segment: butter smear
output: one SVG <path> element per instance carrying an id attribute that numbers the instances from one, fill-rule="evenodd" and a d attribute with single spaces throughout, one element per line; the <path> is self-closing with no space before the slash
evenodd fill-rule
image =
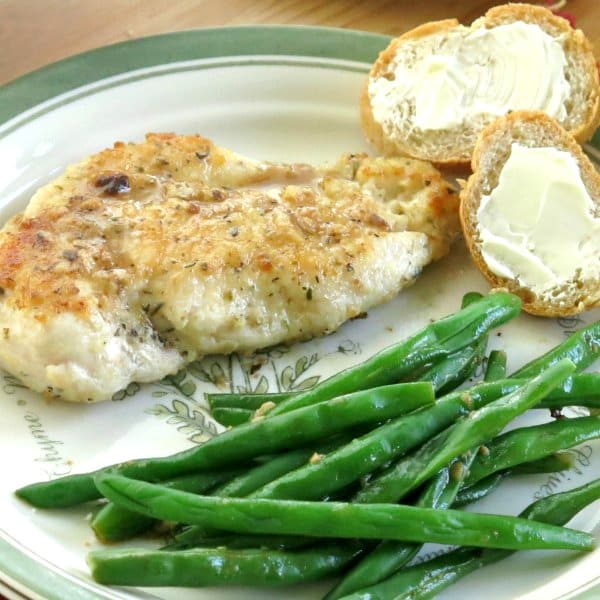
<path id="1" fill-rule="evenodd" d="M 600 279 L 600 219 L 595 214 L 595 206 L 583 183 L 577 162 L 571 153 L 550 147 L 531 148 L 513 142 L 510 155 L 500 172 L 498 184 L 489 195 L 483 196 L 477 212 L 478 230 L 483 258 L 490 270 L 498 276 L 515 280 L 541 297 L 548 297 L 551 290 L 576 278 L 581 272 L 594 279 Z"/>
<path id="2" fill-rule="evenodd" d="M 570 95 L 570 86 L 565 77 L 566 57 L 561 43 L 534 24 L 517 22 L 490 28 L 480 28 L 473 30 L 463 26 L 405 43 L 393 66 L 393 78 L 379 77 L 370 80 L 369 93 L 374 118 L 390 136 L 396 127 L 395 123 L 411 119 L 414 126 L 424 131 L 449 129 L 466 125 L 475 126 L 482 117 L 502 116 L 512 110 L 541 110 L 560 121 L 566 118 L 565 102 Z"/>

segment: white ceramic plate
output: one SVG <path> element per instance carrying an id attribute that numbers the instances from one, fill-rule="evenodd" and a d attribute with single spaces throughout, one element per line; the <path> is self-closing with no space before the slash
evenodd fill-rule
<path id="1" fill-rule="evenodd" d="M 333 159 L 342 152 L 367 150 L 358 122 L 358 96 L 369 64 L 388 41 L 386 37 L 340 30 L 260 27 L 197 31 L 156 37 L 105 48 L 48 67 L 0 89 L 0 217 L 2 221 L 25 206 L 33 190 L 61 172 L 65 166 L 118 140 L 139 140 L 147 131 L 197 132 L 247 155 L 260 159 L 311 161 Z M 7 595 L 52 598 L 126 598 L 137 597 L 225 599 L 260 598 L 318 598 L 327 586 L 318 585 L 278 590 L 219 589 L 187 590 L 102 588 L 90 580 L 85 561 L 86 552 L 98 546 L 88 526 L 89 507 L 66 511 L 35 511 L 14 498 L 11 490 L 33 481 L 91 469 L 128 458 L 172 453 L 204 440 L 215 431 L 201 401 L 202 392 L 218 389 L 210 381 L 225 375 L 228 390 L 300 388 L 358 361 L 429 322 L 458 308 L 463 292 L 488 288 L 473 268 L 459 243 L 450 256 L 427 270 L 415 286 L 387 305 L 371 311 L 367 319 L 347 323 L 334 335 L 282 350 L 268 351 L 265 365 L 256 372 L 236 356 L 211 358 L 190 367 L 176 382 L 148 385 L 137 391 L 133 385 L 121 400 L 91 406 L 47 403 L 6 374 L 1 380 L 0 451 L 2 455 L 2 488 L 0 492 L 0 577 Z M 440 598 L 545 600 L 571 597 L 588 589 L 591 598 L 600 596 L 591 589 L 598 574 L 600 549 L 583 557 L 565 553 L 521 553 L 471 576 L 445 591 Z M 514 515 L 535 498 L 585 483 L 600 474 L 600 444 L 592 442 L 575 450 L 575 468 L 557 475 L 513 478 L 476 509 Z M 598 310 L 582 319 L 545 320 L 523 316 L 491 337 L 491 346 L 508 349 L 510 366 L 516 367 L 560 341 L 569 332 L 600 317 Z M 599 533 L 600 506 L 598 502 L 574 518 L 572 526 Z M 541 411 L 520 421 L 547 419 Z"/>

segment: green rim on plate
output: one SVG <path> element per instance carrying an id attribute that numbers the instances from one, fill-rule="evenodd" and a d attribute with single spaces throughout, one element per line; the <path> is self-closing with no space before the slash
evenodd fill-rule
<path id="1" fill-rule="evenodd" d="M 279 55 L 329 58 L 372 63 L 391 38 L 387 36 L 359 31 L 320 27 L 292 26 L 239 26 L 185 31 L 148 37 L 119 43 L 86 52 L 57 62 L 21 77 L 0 87 L 0 124 L 49 99 L 87 84 L 109 77 L 148 67 L 190 60 L 234 56 L 265 55 Z"/>

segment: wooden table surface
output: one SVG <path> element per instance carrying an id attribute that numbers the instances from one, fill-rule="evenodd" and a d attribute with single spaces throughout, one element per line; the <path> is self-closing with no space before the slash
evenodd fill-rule
<path id="1" fill-rule="evenodd" d="M 0 84 L 54 61 L 90 49 L 123 40 L 172 31 L 210 26 L 268 23 L 320 25 L 359 29 L 396 35 L 426 21 L 454 17 L 468 23 L 499 2 L 478 0 L 330 0 L 0 0 Z M 578 27 L 584 30 L 600 54 L 600 0 L 568 0 L 564 9 L 574 16 Z"/>

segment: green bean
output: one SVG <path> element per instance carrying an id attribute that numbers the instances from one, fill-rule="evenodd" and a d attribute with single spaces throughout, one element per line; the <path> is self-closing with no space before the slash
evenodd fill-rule
<path id="1" fill-rule="evenodd" d="M 349 435 L 340 435 L 328 442 L 321 443 L 310 449 L 303 448 L 286 452 L 261 465 L 259 465 L 228 482 L 213 491 L 212 495 L 227 497 L 245 497 L 273 481 L 307 464 L 311 458 L 336 449 L 349 441 Z"/>
<path id="2" fill-rule="evenodd" d="M 487 346 L 488 336 L 483 334 L 478 340 L 430 366 L 420 373 L 414 373 L 410 375 L 410 380 L 431 381 L 438 395 L 449 393 L 464 382 L 467 378 L 471 376 L 481 362 Z M 475 292 L 468 292 L 463 297 L 461 304 L 462 309 L 482 299 L 482 294 Z"/>
<path id="3" fill-rule="evenodd" d="M 535 461 L 523 463 L 510 469 L 493 473 L 471 485 L 460 489 L 453 506 L 455 508 L 464 506 L 480 500 L 490 493 L 507 477 L 514 474 L 532 474 L 558 472 L 567 470 L 573 467 L 574 463 L 574 458 L 569 452 L 558 452 Z"/>
<path id="4" fill-rule="evenodd" d="M 347 433 L 336 436 L 328 442 L 317 444 L 313 449 L 302 449 L 291 451 L 275 457 L 270 460 L 239 476 L 228 483 L 212 491 L 212 495 L 224 497 L 244 497 L 287 473 L 307 464 L 312 457 L 331 451 L 347 443 L 352 437 L 352 433 Z M 192 546 L 209 543 L 209 539 L 222 534 L 222 532 L 214 531 L 208 531 L 204 528 L 197 526 L 192 526 L 174 536 L 177 543 Z M 243 541 L 244 547 L 251 547 L 246 545 L 249 542 Z M 237 543 L 234 547 L 241 547 Z"/>
<path id="5" fill-rule="evenodd" d="M 370 481 L 368 485 L 355 496 L 357 502 L 396 502 L 429 478 L 447 463 L 468 450 L 486 442 L 497 434 L 513 419 L 535 405 L 554 388 L 562 382 L 576 368 L 568 359 L 557 363 L 526 384 L 521 388 L 477 410 L 428 441 L 412 455 L 401 460 L 380 476 Z"/>
<path id="6" fill-rule="evenodd" d="M 288 472 L 306 463 L 314 453 L 316 449 L 298 449 L 279 455 L 264 463 L 247 470 L 223 470 L 220 477 L 213 477 L 210 485 L 203 486 L 200 482 L 204 479 L 210 479 L 211 473 L 187 476 L 163 484 L 167 486 L 197 493 L 204 492 L 223 482 L 224 484 L 211 491 L 213 495 L 242 497 L 249 494 L 258 488 Z M 107 503 L 97 514 L 92 522 L 92 526 L 98 538 L 104 541 L 119 541 L 138 535 L 153 525 L 155 521 L 149 518 L 120 508 L 112 503 Z M 337 446 L 347 441 L 349 437 L 339 437 L 331 443 L 319 446 L 319 452 Z M 185 485 L 186 480 L 194 481 L 199 480 L 199 485 Z M 196 533 L 195 540 L 199 537 Z"/>
<path id="7" fill-rule="evenodd" d="M 592 373 L 581 373 L 573 376 L 565 381 L 563 388 L 564 394 L 550 395 L 545 399 L 541 405 L 545 408 L 555 409 L 567 406 L 578 406 L 590 408 L 600 408 L 600 373 L 596 372 Z"/>
<path id="8" fill-rule="evenodd" d="M 460 416 L 468 413 L 464 400 L 464 392 L 456 392 L 438 400 L 434 406 L 397 419 L 362 436 L 324 457 L 318 462 L 301 468 L 271 483 L 264 489 L 256 493 L 256 497 L 272 498 L 319 499 L 328 495 L 383 465 L 390 460 L 415 447 L 450 425 Z M 479 408 L 498 398 L 506 391 L 513 391 L 524 384 L 523 380 L 505 380 L 495 383 L 483 384 L 472 388 L 469 392 L 474 408 Z M 577 379 L 585 375 L 576 375 Z"/>
<path id="9" fill-rule="evenodd" d="M 464 347 L 416 375 L 412 373 L 405 381 L 415 380 L 431 382 L 438 395 L 448 393 L 463 383 L 467 378 L 471 376 L 481 361 L 487 345 L 487 337 L 483 336 L 478 342 Z M 285 399 L 292 397 L 293 393 L 275 394 L 245 395 L 226 394 L 218 395 L 216 402 L 220 404 L 224 402 L 228 405 L 218 405 L 211 407 L 211 416 L 224 427 L 233 427 L 249 421 L 254 417 L 255 411 L 272 402 L 276 406 Z M 249 405 L 253 408 L 245 408 Z"/>
<path id="10" fill-rule="evenodd" d="M 371 586 L 367 586 L 343 597 L 342 600 L 423 600 L 434 597 L 438 592 L 448 587 L 454 582 L 484 565 L 479 553 L 475 553 L 469 548 L 461 548 L 442 556 L 408 568 L 398 572 L 386 580 Z"/>
<path id="11" fill-rule="evenodd" d="M 485 297 L 482 293 L 474 291 L 469 291 L 471 292 L 466 292 L 463 296 L 461 300 L 461 309 L 481 300 L 481 299 Z"/>
<path id="12" fill-rule="evenodd" d="M 469 414 L 470 409 L 486 405 L 502 396 L 505 389 L 503 382 L 477 385 L 469 390 L 469 402 L 465 404 L 465 392 L 452 393 L 438 400 L 435 405 L 421 409 L 413 413 L 396 419 L 356 439 L 324 456 L 313 464 L 308 464 L 272 481 L 254 493 L 252 497 L 276 499 L 315 500 L 324 498 L 389 462 L 394 456 L 398 456 L 417 446 L 456 421 L 460 416 Z M 191 542 L 199 536 L 204 536 L 204 531 L 193 530 L 182 536 L 182 541 Z M 510 382 L 511 390 L 516 382 Z"/>
<path id="13" fill-rule="evenodd" d="M 417 378 L 413 373 L 407 380 L 430 381 L 438 394 L 446 394 L 463 383 L 467 378 L 471 376 L 481 362 L 487 343 L 487 339 L 484 335 L 477 343 L 469 345 L 448 356 L 419 374 Z M 244 395 L 227 394 L 218 395 L 217 404 L 221 404 L 226 397 L 227 406 L 216 405 L 211 408 L 211 414 L 214 419 L 224 426 L 236 426 L 251 420 L 254 415 L 254 411 L 271 402 L 276 405 L 298 393 L 284 393 L 278 394 Z"/>
<path id="14" fill-rule="evenodd" d="M 571 452 L 563 451 L 556 452 L 532 461 L 520 463 L 511 468 L 512 474 L 529 474 L 552 473 L 564 471 L 573 468 L 575 461 L 574 457 Z"/>
<path id="15" fill-rule="evenodd" d="M 468 548 L 461 548 L 427 562 L 415 566 L 400 572 L 380 584 L 360 590 L 354 594 L 346 596 L 343 600 L 423 600 L 433 597 L 453 583 L 484 565 L 492 564 L 510 555 L 511 551 L 499 550 L 483 550 Z M 600 498 L 600 479 L 575 489 L 543 498 L 530 505 L 521 513 L 521 517 L 544 523 L 563 526 L 585 507 Z"/>
<path id="16" fill-rule="evenodd" d="M 453 507 L 458 508 L 471 504 L 480 500 L 488 495 L 497 488 L 500 484 L 505 479 L 511 474 L 511 470 L 506 470 L 495 473 L 470 486 L 462 488 L 457 495 Z"/>
<path id="17" fill-rule="evenodd" d="M 326 595 L 324 600 L 335 600 L 364 587 L 378 583 L 403 567 L 416 556 L 421 549 L 422 545 L 388 540 L 380 543 L 349 571 L 339 583 Z M 426 508 L 447 509 L 454 503 L 462 482 L 476 453 L 470 452 L 463 457 L 454 461 L 449 465 L 443 468 L 429 483 L 417 502 L 417 506 Z"/>
<path id="18" fill-rule="evenodd" d="M 600 358 L 600 320 L 588 326 L 581 329 L 543 355 L 531 361 L 512 374 L 511 378 L 531 377 L 537 375 L 542 371 L 562 358 L 569 358 L 576 365 L 577 371 L 583 370 Z M 600 408 L 600 373 L 584 373 L 575 375 L 564 383 L 563 390 L 565 395 L 550 396 L 540 403 L 539 408 L 559 409 L 569 405 L 587 407 L 593 409 Z"/>
<path id="19" fill-rule="evenodd" d="M 213 490 L 212 495 L 224 497 L 244 497 L 249 495 L 273 481 L 298 468 L 309 463 L 309 459 L 331 451 L 347 443 L 351 435 L 341 435 L 335 437 L 329 442 L 319 444 L 311 449 L 302 449 L 291 451 L 275 457 L 271 460 L 241 475 L 217 489 Z M 204 544 L 207 538 L 217 536 L 222 532 L 210 531 L 198 526 L 191 527 L 175 536 L 176 542 L 191 545 L 197 545 L 201 540 Z"/>
<path id="20" fill-rule="evenodd" d="M 474 546 L 513 549 L 560 549 L 591 550 L 594 546 L 594 537 L 584 532 L 550 526 L 512 517 L 479 514 L 452 510 L 443 511 L 396 504 L 362 504 L 335 502 L 308 502 L 202 496 L 167 488 L 162 486 L 107 473 L 102 473 L 96 476 L 96 484 L 104 496 L 124 507 L 159 519 L 191 524 L 195 524 L 242 533 L 285 534 L 340 538 L 391 539 L 419 542 L 449 543 Z"/>
<path id="21" fill-rule="evenodd" d="M 222 548 L 210 549 L 193 549 L 177 551 L 134 549 L 102 550 L 89 553 L 87 558 L 94 580 L 102 584 L 136 586 L 181 586 L 192 587 L 217 586 L 278 586 L 315 581 L 337 573 L 360 553 L 362 547 L 357 544 L 327 544 L 317 549 L 312 548 L 295 551 L 280 551 L 256 549 L 235 550 Z"/>
<path id="22" fill-rule="evenodd" d="M 338 397 L 285 415 L 260 420 L 237 427 L 211 439 L 204 444 L 167 457 L 134 460 L 107 467 L 110 471 L 141 479 L 159 481 L 206 469 L 213 469 L 249 460 L 262 454 L 301 446 L 362 424 L 378 422 L 404 414 L 423 406 L 432 404 L 434 400 L 432 385 L 425 382 L 418 382 L 386 386 Z M 58 479 L 29 485 L 17 490 L 16 494 L 37 507 L 66 507 L 100 497 L 93 480 L 96 473 L 71 475 Z"/>
<path id="23" fill-rule="evenodd" d="M 521 378 L 532 377 L 538 375 L 543 370 L 555 363 L 564 358 L 568 358 L 576 365 L 578 372 L 588 367 L 600 357 L 600 320 L 573 334 L 563 342 L 545 354 L 531 361 L 513 373 L 512 377 Z"/>
<path id="24" fill-rule="evenodd" d="M 399 381 L 418 368 L 436 359 L 445 357 L 477 339 L 491 329 L 504 323 L 516 316 L 520 312 L 521 302 L 515 295 L 504 293 L 496 293 L 487 296 L 452 315 L 431 323 L 420 331 L 404 341 L 386 348 L 363 363 L 342 371 L 312 388 L 282 402 L 271 411 L 272 415 L 283 413 L 327 399 L 361 389 L 366 389 Z"/>
<path id="25" fill-rule="evenodd" d="M 441 471 L 448 470 L 449 479 L 441 494 L 436 499 L 434 503 L 428 498 L 427 489 L 422 497 L 417 504 L 423 507 L 437 508 L 439 510 L 444 510 L 452 507 L 460 490 L 462 489 L 465 479 L 469 472 L 470 466 L 475 458 L 476 452 L 471 449 L 454 460 Z"/>
<path id="26" fill-rule="evenodd" d="M 255 414 L 255 411 L 241 408 L 231 408 L 215 408 L 211 410 L 211 416 L 220 424 L 225 427 L 234 427 L 251 421 Z"/>
<path id="27" fill-rule="evenodd" d="M 226 547 L 232 549 L 256 548 L 282 550 L 290 550 L 315 545 L 315 538 L 298 536 L 247 534 L 243 535 L 220 532 L 214 535 L 210 534 L 202 535 L 205 529 L 199 526 L 190 526 L 177 533 L 172 542 L 166 545 L 161 549 L 170 550 L 180 550 L 198 547 Z"/>
<path id="28" fill-rule="evenodd" d="M 280 455 L 265 463 L 257 466 L 215 490 L 214 495 L 226 497 L 243 497 L 279 477 L 301 466 L 306 464 L 316 450 L 301 448 L 302 449 L 292 450 Z"/>
<path id="29" fill-rule="evenodd" d="M 280 392 L 276 393 L 249 394 L 247 393 L 205 393 L 204 396 L 210 408 L 211 412 L 217 408 L 232 408 L 250 410 L 254 411 L 261 407 L 266 402 L 271 402 L 278 404 L 287 399 L 297 394 L 299 392 Z"/>
<path id="30" fill-rule="evenodd" d="M 215 419 L 224 425 L 236 425 L 251 419 L 249 413 L 238 412 L 236 409 L 254 411 L 260 408 L 267 402 L 272 402 L 277 405 L 293 396 L 297 396 L 300 392 L 288 392 L 254 394 L 242 393 L 205 393 L 204 396 Z M 447 393 L 450 389 L 450 381 L 456 381 L 455 388 L 469 376 L 467 369 L 473 359 L 474 345 L 469 345 L 444 359 L 438 364 L 431 366 L 418 374 L 412 373 L 406 380 L 418 380 L 431 381 L 438 393 Z M 480 300 L 483 296 L 476 292 L 469 292 L 463 296 L 461 308 Z M 228 411 L 233 408 L 233 412 Z"/>
<path id="31" fill-rule="evenodd" d="M 522 517 L 545 523 L 559 525 L 564 525 L 570 521 L 574 516 L 584 508 L 596 500 L 600 499 L 600 479 L 597 479 L 577 488 L 563 492 L 547 496 L 538 500 L 524 510 L 521 514 Z"/>
<path id="32" fill-rule="evenodd" d="M 558 420 L 538 425 L 514 429 L 499 436 L 487 444 L 488 452 L 484 456 L 480 453 L 471 466 L 470 472 L 465 482 L 466 487 L 471 485 L 495 472 L 511 468 L 519 464 L 539 459 L 558 451 L 573 447 L 589 440 L 600 438 L 600 416 L 591 416 L 571 419 Z"/>
<path id="33" fill-rule="evenodd" d="M 534 408 L 542 409 L 549 408 L 560 408 L 568 406 L 578 406 L 594 408 L 600 406 L 600 373 L 579 373 L 565 379 L 561 385 L 551 392 Z M 496 381 L 496 383 L 503 386 L 505 393 L 509 393 L 525 383 L 528 379 L 516 378 L 510 378 Z"/>
<path id="34" fill-rule="evenodd" d="M 135 536 L 147 530 L 155 524 L 156 520 L 121 508 L 110 502 L 102 507 L 94 517 L 91 523 L 92 528 L 99 539 L 105 542 L 124 540 Z M 167 487 L 195 493 L 202 493 L 220 484 L 241 474 L 245 470 L 239 469 L 225 469 L 213 472 L 206 472 L 184 476 L 162 483 Z"/>
<path id="35" fill-rule="evenodd" d="M 455 498 L 453 506 L 457 507 L 472 503 L 484 497 L 497 487 L 501 481 L 508 473 L 509 472 L 494 476 L 492 480 L 486 481 L 486 485 L 472 487 L 467 489 L 461 488 Z M 506 372 L 507 356 L 504 351 L 498 350 L 493 350 L 489 354 L 484 375 L 484 381 L 489 382 L 496 381 L 506 378 Z"/>
<path id="36" fill-rule="evenodd" d="M 425 442 L 434 435 L 448 427 L 460 417 L 469 414 L 469 409 L 486 405 L 502 396 L 505 388 L 502 382 L 477 385 L 469 390 L 469 397 L 465 396 L 466 392 L 454 392 L 438 400 L 434 405 L 396 419 L 354 440 L 348 444 L 325 456 L 318 462 L 304 466 L 274 481 L 255 493 L 254 497 L 277 499 L 315 500 L 323 498 L 381 467 L 394 458 L 399 456 Z M 511 389 L 516 382 L 510 382 Z"/>
<path id="37" fill-rule="evenodd" d="M 421 381 L 431 381 L 437 394 L 446 394 L 453 390 L 473 375 L 473 374 L 482 361 L 487 345 L 487 336 L 482 336 L 478 341 L 473 344 L 467 346 L 450 355 L 422 373 L 417 379 Z"/>
<path id="38" fill-rule="evenodd" d="M 93 474 L 72 475 L 47 482 L 31 484 L 16 491 L 17 495 L 34 505 L 44 508 L 65 507 L 96 499 L 100 497 L 93 483 Z M 194 448 L 170 457 L 132 461 L 106 468 L 117 470 L 134 477 L 158 480 L 171 478 L 185 472 L 186 464 L 192 463 L 194 455 L 200 448 Z M 598 398 L 597 385 L 599 374 L 595 373 L 576 374 L 564 382 L 562 387 L 553 392 L 539 404 L 537 408 L 576 405 L 591 406 L 594 398 Z M 524 379 L 507 379 L 483 385 L 493 386 L 505 393 L 510 393 L 523 385 Z M 223 440 L 234 441 L 240 433 L 240 429 L 219 435 L 215 440 Z M 258 422 L 242 426 L 243 436 L 247 436 L 247 427 L 260 425 Z M 212 447 L 211 441 L 201 447 Z M 186 471 L 194 471 L 193 463 Z M 175 467 L 173 474 L 169 474 L 171 467 Z M 176 465 L 169 465 L 173 459 Z"/>
<path id="39" fill-rule="evenodd" d="M 492 350 L 489 355 L 484 376 L 484 381 L 494 381 L 505 378 L 506 376 L 507 356 L 505 352 L 500 350 Z"/>

